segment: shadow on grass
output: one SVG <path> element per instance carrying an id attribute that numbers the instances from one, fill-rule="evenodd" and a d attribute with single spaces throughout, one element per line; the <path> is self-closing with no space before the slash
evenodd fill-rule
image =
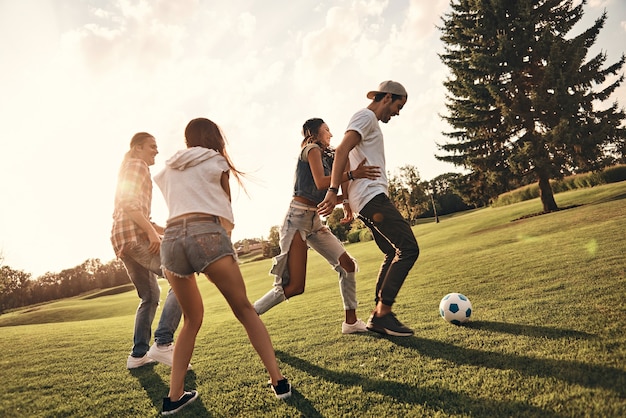
<path id="1" fill-rule="evenodd" d="M 162 398 L 167 396 L 170 387 L 161 379 L 160 375 L 153 370 L 154 366 L 145 366 L 135 369 L 128 370 L 140 383 L 151 400 L 156 410 L 160 412 L 162 409 Z M 178 417 L 212 417 L 204 405 L 201 396 L 192 403 L 187 406 L 176 415 Z M 193 370 L 187 372 L 185 380 L 185 387 L 196 388 L 196 376 Z"/>
<path id="2" fill-rule="evenodd" d="M 615 368 L 599 365 L 594 365 L 576 361 L 547 359 L 541 359 L 532 357 L 499 353 L 465 348 L 442 342 L 415 337 L 403 338 L 381 336 L 377 338 L 385 338 L 399 346 L 412 349 L 422 355 L 436 359 L 444 359 L 453 363 L 493 369 L 508 370 L 516 370 L 524 375 L 558 379 L 571 384 L 592 388 L 602 388 L 615 392 L 621 397 L 626 396 L 626 372 Z"/>
<path id="3" fill-rule="evenodd" d="M 523 325 L 500 322 L 484 321 L 470 321 L 462 327 L 483 330 L 509 334 L 540 338 L 558 339 L 565 338 L 592 339 L 595 335 L 579 331 L 528 325 Z"/>
<path id="4" fill-rule="evenodd" d="M 281 351 L 275 351 L 278 359 L 312 376 L 344 386 L 360 386 L 364 392 L 374 392 L 397 400 L 398 402 L 424 406 L 429 408 L 433 411 L 443 411 L 448 414 L 454 414 L 476 416 L 514 416 L 561 417 L 561 415 L 521 402 L 512 401 L 508 402 L 474 398 L 464 394 L 442 389 L 421 388 L 413 385 L 386 380 L 372 379 L 356 373 L 346 372 L 338 372 L 320 367 L 306 360 Z M 311 417 L 318 417 L 322 415 L 299 393 L 294 399 L 290 399 L 290 405 L 298 409 L 302 416 Z"/>
<path id="5" fill-rule="evenodd" d="M 297 409 L 300 413 L 300 417 L 315 418 L 322 418 L 323 416 L 313 405 L 312 403 L 307 400 L 305 396 L 304 396 L 294 388 L 292 386 L 292 394 L 290 398 L 284 400 L 284 402 Z"/>

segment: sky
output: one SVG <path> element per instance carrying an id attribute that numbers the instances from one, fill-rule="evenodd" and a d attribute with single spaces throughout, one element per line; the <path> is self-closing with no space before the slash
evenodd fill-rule
<path id="1" fill-rule="evenodd" d="M 233 184 L 233 208 L 236 223 L 232 240 L 267 237 L 272 226 L 281 225 L 291 197 L 295 165 L 300 146 L 302 123 L 312 117 L 323 117 L 333 134 L 331 145 L 337 146 L 353 113 L 369 104 L 365 94 L 384 80 L 397 80 L 405 86 L 410 98 L 399 116 L 384 125 L 387 171 L 394 173 L 402 166 L 413 165 L 424 181 L 463 169 L 435 159 L 450 127 L 444 122 L 446 69 L 437 54 L 444 52 L 438 28 L 442 15 L 448 11 L 449 0 L 301 0 L 295 1 L 115 0 L 0 0 L 0 262 L 12 268 L 37 276 L 81 265 L 87 259 L 98 258 L 104 263 L 114 259 L 110 235 L 117 170 L 133 134 L 144 130 L 155 136 L 159 149 L 152 175 L 161 170 L 165 160 L 184 145 L 184 128 L 191 119 L 204 116 L 219 124 L 227 137 L 229 153 L 236 167 L 248 174 L 244 190 Z M 585 7 L 585 16 L 572 33 L 588 27 L 606 10 L 609 17 L 591 53 L 606 52 L 608 64 L 613 64 L 625 52 L 626 2 L 622 0 L 590 0 Z M 152 220 L 163 226 L 168 212 L 158 188 L 154 186 Z M 611 98 L 626 107 L 626 86 L 622 86 Z"/>

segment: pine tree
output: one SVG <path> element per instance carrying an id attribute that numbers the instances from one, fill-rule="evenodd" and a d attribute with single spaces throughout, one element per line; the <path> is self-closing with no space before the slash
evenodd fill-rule
<path id="1" fill-rule="evenodd" d="M 448 91 L 447 104 L 448 114 L 442 117 L 456 130 L 444 134 L 451 140 L 438 148 L 448 153 L 436 158 L 470 169 L 473 173 L 468 178 L 479 179 L 483 184 L 473 186 L 494 198 L 500 193 L 523 184 L 538 181 L 544 212 L 558 210 L 549 181 L 574 173 L 600 169 L 614 163 L 616 158 L 623 158 L 626 133 L 622 123 L 626 115 L 616 102 L 606 108 L 597 110 L 594 106 L 605 101 L 623 81 L 623 74 L 618 74 L 626 60 L 623 54 L 619 61 L 605 68 L 606 55 L 603 51 L 589 60 L 585 60 L 606 20 L 606 11 L 587 31 L 568 39 L 567 34 L 582 17 L 586 0 L 574 7 L 573 0 L 451 0 L 452 11 L 443 17 L 442 37 L 445 47 L 440 57 L 452 74 L 444 83 Z"/>

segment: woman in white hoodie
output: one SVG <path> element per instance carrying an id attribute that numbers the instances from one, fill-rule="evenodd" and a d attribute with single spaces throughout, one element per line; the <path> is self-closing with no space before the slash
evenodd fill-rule
<path id="1" fill-rule="evenodd" d="M 163 401 L 163 415 L 170 414 L 179 410 L 197 398 L 197 391 L 184 392 L 184 379 L 204 313 L 202 298 L 197 286 L 195 273 L 204 273 L 223 295 L 237 318 L 245 328 L 249 339 L 270 375 L 271 386 L 276 396 L 282 399 L 291 396 L 291 386 L 279 369 L 270 337 L 262 321 L 256 313 L 247 296 L 244 282 L 230 238 L 230 232 L 235 224 L 230 199 L 229 172 L 233 174 L 241 185 L 241 172 L 234 167 L 225 149 L 224 137 L 219 127 L 213 122 L 203 117 L 190 121 L 185 130 L 187 149 L 181 150 L 166 162 L 166 167 L 153 178 L 164 195 L 169 211 L 169 215 L 161 247 L 161 260 L 165 274 L 183 310 L 184 322 L 175 347 L 169 394 Z"/>

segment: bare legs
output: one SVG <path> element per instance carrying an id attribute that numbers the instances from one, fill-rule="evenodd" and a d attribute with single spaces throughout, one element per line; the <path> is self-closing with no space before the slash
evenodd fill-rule
<path id="1" fill-rule="evenodd" d="M 180 399 L 184 392 L 184 378 L 194 349 L 196 337 L 202 323 L 204 312 L 203 302 L 196 282 L 196 278 L 194 274 L 182 278 L 174 275 L 165 269 L 165 274 L 175 294 L 183 312 L 184 321 L 174 349 L 170 386 L 168 397 L 174 401 Z"/>
<path id="2" fill-rule="evenodd" d="M 308 248 L 306 241 L 302 240 L 301 235 L 297 232 L 293 238 L 289 251 L 288 265 L 289 273 L 289 282 L 283 288 L 285 297 L 289 298 L 303 293 L 305 289 Z M 355 272 L 356 266 L 354 262 L 346 251 L 339 257 L 339 264 L 346 272 L 351 273 Z M 356 310 L 354 309 L 345 310 L 345 321 L 349 324 L 353 324 L 357 321 Z"/>
<path id="3" fill-rule="evenodd" d="M 300 233 L 296 233 L 293 238 L 291 244 L 288 254 L 288 259 L 289 281 L 283 288 L 284 292 L 286 298 L 302 294 L 305 289 L 306 272 L 308 249 L 307 243 L 301 237 Z"/>
<path id="4" fill-rule="evenodd" d="M 236 317 L 244 327 L 252 345 L 257 352 L 269 374 L 273 385 L 284 378 L 278 367 L 273 346 L 266 328 L 247 298 L 245 284 L 238 265 L 232 256 L 227 256 L 219 259 L 208 266 L 204 272 L 215 285 L 225 298 Z M 184 394 L 184 377 L 193 352 L 196 337 L 201 325 L 204 312 L 202 300 L 194 275 L 183 278 L 165 272 L 175 293 L 183 311 L 184 319 L 182 330 L 179 334 L 174 351 L 169 397 L 173 400 L 179 399 Z"/>

